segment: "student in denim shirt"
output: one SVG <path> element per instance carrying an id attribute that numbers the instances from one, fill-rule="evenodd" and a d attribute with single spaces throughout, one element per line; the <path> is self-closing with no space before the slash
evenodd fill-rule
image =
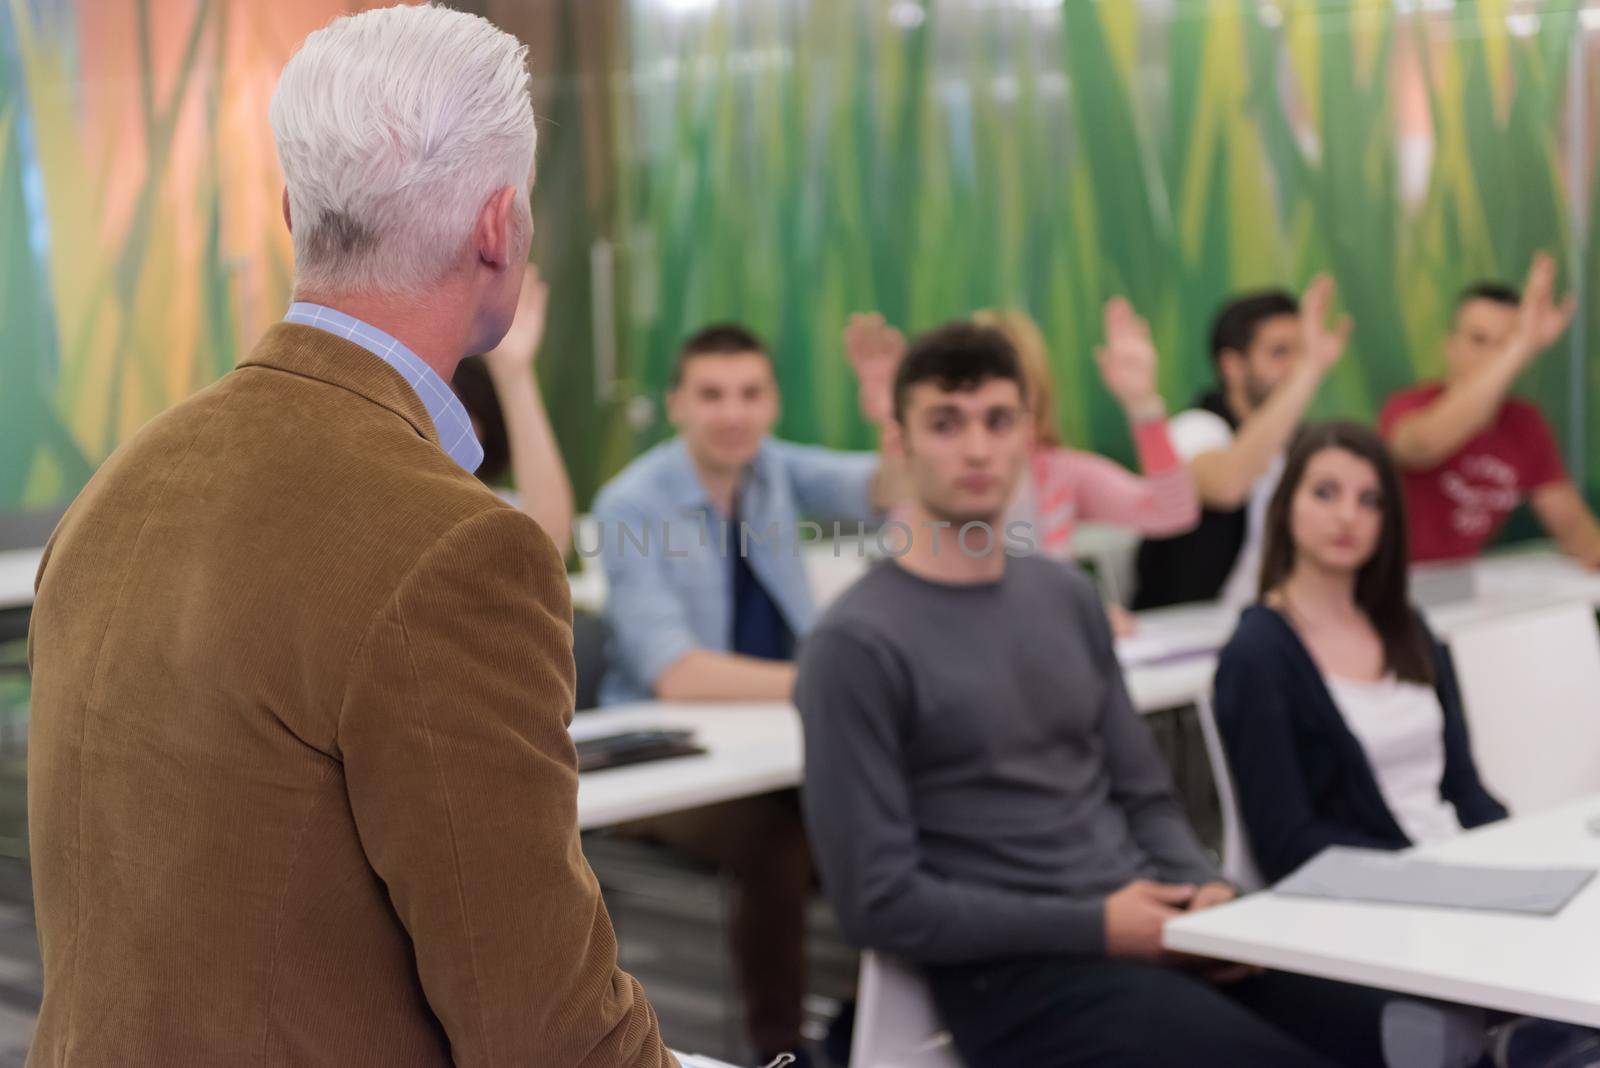
<path id="1" fill-rule="evenodd" d="M 847 453 L 771 439 L 780 409 L 774 368 L 762 342 L 743 327 L 718 324 L 691 336 L 679 353 L 667 399 L 668 414 L 679 436 L 644 453 L 602 489 L 593 506 L 608 587 L 609 668 L 600 691 L 602 705 L 634 700 L 788 700 L 793 685 L 795 648 L 816 614 L 797 544 L 802 520 L 849 530 L 874 522 L 892 501 L 894 479 L 872 453 Z M 811 861 L 794 791 L 787 791 L 643 821 L 629 829 L 729 871 L 736 887 L 730 930 L 752 1044 L 762 1059 L 799 1047 L 804 974 L 804 910 L 812 882 Z M 850 351 L 860 377 L 863 409 L 877 422 L 888 412 L 888 386 L 900 350 L 891 331 L 880 322 L 856 334 Z"/>

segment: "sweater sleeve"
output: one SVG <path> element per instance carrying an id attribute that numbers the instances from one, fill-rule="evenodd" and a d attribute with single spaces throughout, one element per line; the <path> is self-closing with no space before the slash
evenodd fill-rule
<path id="1" fill-rule="evenodd" d="M 1445 772 L 1441 785 L 1441 796 L 1453 805 L 1462 826 L 1468 829 L 1507 818 L 1508 810 L 1484 786 L 1478 774 L 1472 752 L 1462 701 L 1449 652 L 1435 642 L 1436 688 L 1444 715 Z"/>
<path id="2" fill-rule="evenodd" d="M 890 650 L 865 633 L 825 624 L 809 636 L 801 651 L 795 697 L 804 725 L 806 778 L 802 802 L 823 886 L 846 935 L 853 943 L 924 964 L 952 964 L 1045 953 L 1088 958 L 1104 954 L 1103 900 L 1039 894 L 942 877 L 923 866 L 900 728 L 909 702 L 907 679 Z"/>
<path id="3" fill-rule="evenodd" d="M 1329 846 L 1340 845 L 1384 849 L 1391 844 L 1344 824 L 1319 816 L 1306 781 L 1293 727 L 1294 709 L 1316 698 L 1297 683 L 1286 665 L 1287 653 L 1268 635 L 1250 626 L 1248 618 L 1220 657 L 1215 683 L 1214 711 L 1234 783 L 1237 804 L 1249 837 L 1257 866 L 1269 881 L 1281 879 Z"/>
<path id="4" fill-rule="evenodd" d="M 1067 485 L 1077 503 L 1077 519 L 1127 526 L 1149 537 L 1171 537 L 1187 532 L 1198 522 L 1200 511 L 1193 478 L 1188 468 L 1177 461 L 1163 423 L 1140 427 L 1135 439 L 1141 441 L 1140 458 L 1146 464 L 1144 475 L 1134 474 L 1106 457 L 1076 450 L 1054 449 L 1041 467 L 1045 479 L 1036 489 L 1036 499 L 1047 502 L 1061 495 L 1056 486 Z"/>
<path id="5" fill-rule="evenodd" d="M 1112 799 L 1122 810 L 1136 842 L 1155 863 L 1161 878 L 1168 882 L 1197 884 L 1221 880 L 1221 875 L 1197 837 L 1175 794 L 1170 773 L 1145 721 L 1132 704 L 1119 663 L 1106 614 L 1090 583 L 1083 581 L 1075 597 L 1097 663 L 1107 682 L 1100 723 Z"/>

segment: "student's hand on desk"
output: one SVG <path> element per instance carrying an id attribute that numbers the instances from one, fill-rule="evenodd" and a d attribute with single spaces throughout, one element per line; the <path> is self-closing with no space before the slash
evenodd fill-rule
<path id="1" fill-rule="evenodd" d="M 1213 882 L 1202 885 L 1195 893 L 1188 907 L 1190 911 L 1199 911 L 1232 901 L 1238 897 L 1235 889 L 1226 883 Z"/>
<path id="2" fill-rule="evenodd" d="M 893 404 L 892 389 L 895 372 L 907 346 L 905 337 L 898 329 L 888 324 L 880 313 L 854 313 L 848 321 L 843 334 L 845 352 L 858 377 L 860 402 L 864 416 L 874 425 L 880 427 L 891 421 Z"/>
<path id="3" fill-rule="evenodd" d="M 543 281 L 536 265 L 530 263 L 526 269 L 513 323 L 503 339 L 485 358 L 490 370 L 497 375 L 526 375 L 532 368 L 545 331 L 549 292 L 549 286 Z"/>
<path id="4" fill-rule="evenodd" d="M 1575 312 L 1576 298 L 1572 293 L 1558 303 L 1555 297 L 1556 263 L 1550 255 L 1542 252 L 1535 256 L 1525 283 L 1511 342 L 1524 360 L 1530 360 L 1550 346 L 1565 332 Z"/>
<path id="5" fill-rule="evenodd" d="M 1239 981 L 1262 972 L 1259 967 L 1208 958 L 1179 955 L 1181 966 L 1194 971 L 1214 984 L 1225 985 Z M 1189 906 L 1191 912 L 1200 911 L 1235 900 L 1238 892 L 1226 883 L 1214 882 L 1202 885 L 1196 892 Z"/>
<path id="6" fill-rule="evenodd" d="M 1196 893 L 1194 886 L 1163 884 L 1137 879 L 1106 898 L 1104 909 L 1106 950 L 1109 957 L 1158 960 L 1168 956 L 1162 945 L 1162 931 L 1167 921 L 1181 915 Z"/>

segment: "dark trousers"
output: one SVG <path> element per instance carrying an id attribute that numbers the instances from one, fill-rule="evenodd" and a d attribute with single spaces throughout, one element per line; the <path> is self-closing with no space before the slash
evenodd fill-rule
<path id="1" fill-rule="evenodd" d="M 740 989 L 749 1041 L 760 1055 L 798 1049 L 806 978 L 804 943 L 806 906 L 814 883 L 812 861 L 795 790 L 704 807 L 627 824 L 619 830 L 669 847 L 720 870 L 730 878 L 733 897 L 728 921 L 731 952 Z"/>
<path id="2" fill-rule="evenodd" d="M 943 1022 L 951 1032 L 967 1068 L 1275 1068 L 1382 1068 L 1381 1011 L 1393 994 L 1272 971 L 1220 987 L 1177 969 L 1130 961 L 1079 961 L 1055 958 L 1031 958 L 978 965 L 933 967 L 926 972 Z"/>

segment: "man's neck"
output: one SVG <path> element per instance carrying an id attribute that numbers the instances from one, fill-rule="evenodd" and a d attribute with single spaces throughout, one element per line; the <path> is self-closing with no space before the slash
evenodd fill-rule
<path id="1" fill-rule="evenodd" d="M 997 582 L 1005 575 L 1006 557 L 1000 514 L 985 519 L 956 521 L 933 515 L 919 502 L 913 502 L 905 521 L 911 528 L 910 544 L 906 552 L 893 558 L 897 564 L 916 576 L 938 582 L 960 585 Z M 972 528 L 964 540 L 960 531 L 969 522 L 984 523 L 986 528 Z"/>
<path id="2" fill-rule="evenodd" d="M 392 296 L 383 294 L 333 294 L 302 290 L 295 293 L 295 301 L 319 304 L 340 311 L 390 335 L 413 352 L 446 382 L 451 381 L 460 362 L 468 353 L 470 323 L 440 310 L 455 302 L 439 300 L 438 295 L 417 298 Z"/>
<path id="3" fill-rule="evenodd" d="M 725 469 L 705 464 L 691 456 L 697 479 L 713 507 L 724 517 L 732 517 L 743 473 L 741 469 Z"/>

